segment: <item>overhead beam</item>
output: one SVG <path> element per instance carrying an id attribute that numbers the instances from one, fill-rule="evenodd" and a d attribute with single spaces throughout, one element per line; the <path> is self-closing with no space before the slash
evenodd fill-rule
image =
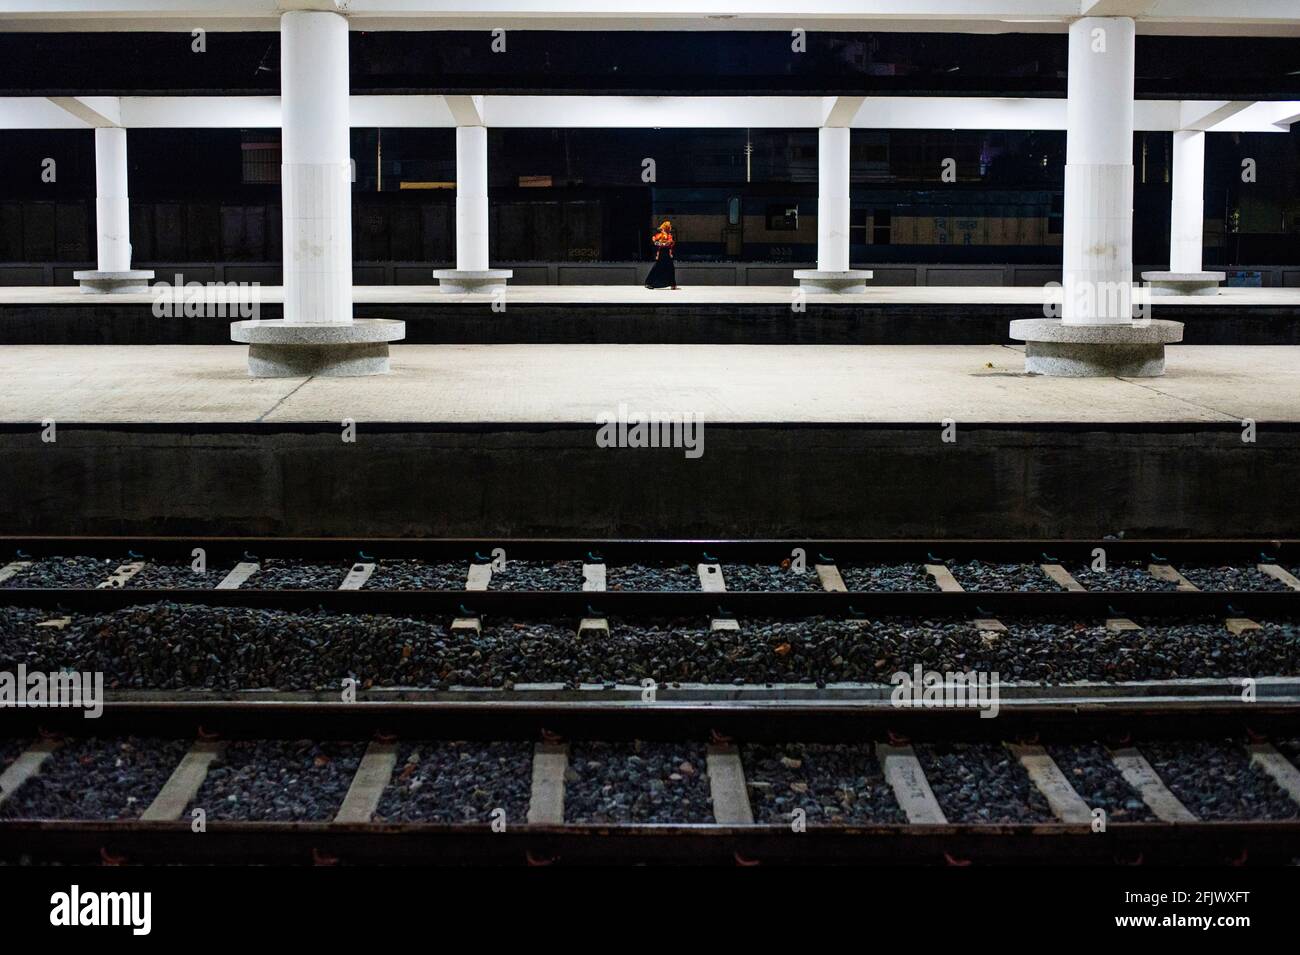
<path id="1" fill-rule="evenodd" d="M 350 97 L 349 124 L 356 128 L 444 128 L 470 125 L 509 128 L 811 128 L 840 125 L 864 129 L 1064 130 L 1066 101 L 1062 99 L 979 97 L 816 97 L 516 96 L 379 95 Z M 77 129 L 117 125 L 129 128 L 279 128 L 281 121 L 279 96 L 127 97 L 75 98 L 64 104 L 42 97 L 0 97 L 0 129 Z M 1212 132 L 1283 132 L 1300 112 L 1300 102 L 1223 103 L 1158 100 L 1135 102 L 1134 127 L 1145 132 L 1200 128 Z"/>
<path id="2" fill-rule="evenodd" d="M 719 0 L 636 0 L 616 5 L 602 0 L 0 0 L 0 29 L 61 31 L 166 30 L 187 32 L 196 27 L 217 30 L 274 30 L 281 12 L 294 9 L 333 10 L 349 16 L 353 30 L 471 30 L 503 28 L 521 30 L 604 30 L 787 31 L 797 27 L 812 31 L 929 31 L 986 33 L 1025 32 L 1063 32 L 1079 16 L 1127 16 L 1137 19 L 1139 32 L 1175 35 L 1300 35 L 1300 13 L 1293 0 L 1051 0 Z"/>
<path id="3" fill-rule="evenodd" d="M 49 97 L 51 102 L 91 128 L 108 128 L 121 126 L 121 103 L 118 97 L 96 96 L 98 97 Z"/>
<path id="4" fill-rule="evenodd" d="M 1159 5 L 1160 0 L 1081 0 L 1080 15 L 1084 17 L 1103 17 L 1120 16 L 1136 18 L 1149 15 L 1155 7 Z"/>
<path id="5" fill-rule="evenodd" d="M 122 97 L 122 125 L 132 128 L 277 128 L 281 125 L 280 96 L 237 96 L 151 97 Z"/>
<path id="6" fill-rule="evenodd" d="M 1289 111 L 1286 115 L 1274 120 L 1273 124 L 1281 131 L 1290 131 L 1290 126 L 1300 121 L 1300 109 L 1293 112 Z M 1294 110 L 1297 104 L 1288 104 Z"/>
<path id="7" fill-rule="evenodd" d="M 866 100 L 865 96 L 838 96 L 826 98 L 825 109 L 825 114 L 822 125 L 828 127 L 845 127 L 852 126 L 854 119 Z"/>
<path id="8" fill-rule="evenodd" d="M 484 124 L 483 113 L 483 103 L 484 97 L 480 95 L 445 95 L 443 99 L 452 116 L 454 124 L 458 126 L 475 126 Z"/>
<path id="9" fill-rule="evenodd" d="M 1242 112 L 1253 104 L 1249 102 L 1219 102 L 1185 101 L 1180 104 L 1180 118 L 1181 128 L 1187 130 L 1209 131 L 1215 126 Z"/>

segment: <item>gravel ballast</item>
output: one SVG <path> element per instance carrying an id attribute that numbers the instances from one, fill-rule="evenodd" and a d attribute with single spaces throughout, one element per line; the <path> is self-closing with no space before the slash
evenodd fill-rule
<path id="1" fill-rule="evenodd" d="M 213 590 L 225 577 L 232 568 L 226 567 L 220 568 L 209 566 L 205 573 L 196 573 L 189 564 L 156 563 L 146 563 L 143 568 L 126 582 L 125 589 L 182 589 Z"/>
<path id="2" fill-rule="evenodd" d="M 1048 751 L 1067 780 L 1090 808 L 1105 810 L 1107 821 L 1122 822 L 1154 821 L 1155 817 L 1137 792 L 1125 780 L 1104 746 L 1098 744 L 1048 746 Z"/>
<path id="3" fill-rule="evenodd" d="M 421 561 L 400 559 L 379 561 L 363 589 L 372 590 L 464 590 L 468 575 L 468 562 L 453 562 L 431 563 Z"/>
<path id="4" fill-rule="evenodd" d="M 991 563 L 976 560 L 967 562 L 948 563 L 948 568 L 963 589 L 972 592 L 1060 592 L 1060 586 L 1050 579 L 1037 564 L 1021 564 Z"/>
<path id="5" fill-rule="evenodd" d="M 1252 765 L 1242 741 L 1165 741 L 1140 743 L 1139 748 L 1167 786 L 1188 810 L 1203 820 L 1266 819 L 1290 819 L 1300 816 L 1300 807 L 1262 770 Z"/>
<path id="6" fill-rule="evenodd" d="M 74 617 L 64 629 L 36 626 L 54 612 L 0 608 L 0 670 L 25 663 L 30 670 L 78 669 L 104 672 L 108 689 L 255 688 L 338 691 L 344 678 L 355 678 L 360 685 L 444 688 L 455 685 L 505 687 L 524 682 L 591 683 L 768 683 L 889 682 L 894 674 L 920 665 L 929 670 L 996 672 L 1002 682 L 1123 681 L 1300 674 L 1300 624 L 1262 621 L 1262 629 L 1233 638 L 1217 619 L 1178 621 L 1121 632 L 1057 620 L 1003 618 L 1009 630 L 988 641 L 969 621 L 892 618 L 854 622 L 816 618 L 792 621 L 742 618 L 740 631 L 709 631 L 706 622 L 613 618 L 608 636 L 587 630 L 579 640 L 572 619 L 529 622 L 488 618 L 481 634 L 448 631 L 448 621 L 380 615 L 277 611 L 160 603 Z"/>
<path id="7" fill-rule="evenodd" d="M 1089 565 L 1067 567 L 1069 572 L 1086 590 L 1140 592 L 1152 592 L 1173 591 L 1177 589 L 1177 584 L 1159 579 L 1151 574 L 1146 563 L 1113 563 L 1108 565 L 1104 572 L 1093 571 Z"/>
<path id="8" fill-rule="evenodd" d="M 15 738 L 2 738 L 0 742 L 0 773 L 8 766 L 31 744 L 30 740 Z"/>
<path id="9" fill-rule="evenodd" d="M 711 793 L 706 770 L 706 753 L 703 744 L 642 742 L 613 744 L 596 742 L 584 742 L 571 745 L 564 800 L 566 821 L 584 823 L 704 823 L 714 821 Z"/>
<path id="10" fill-rule="evenodd" d="M 138 818 L 150 805 L 189 748 L 189 741 L 129 737 L 120 739 L 88 738 L 68 741 L 49 756 L 37 775 L 27 780 L 0 808 L 1 818 L 91 819 L 109 820 Z"/>
<path id="11" fill-rule="evenodd" d="M 421 742 L 404 744 L 400 750 L 392 779 L 385 789 L 376 814 L 377 819 L 391 822 L 490 823 L 495 810 L 502 809 L 506 826 L 525 822 L 530 799 L 532 746 L 523 742 Z"/>
<path id="12" fill-rule="evenodd" d="M 120 566 L 130 561 L 128 557 L 114 558 L 74 557 L 52 556 L 35 561 L 0 585 L 1 589 L 68 588 L 94 588 L 104 581 Z"/>
<path id="13" fill-rule="evenodd" d="M 1176 565 L 1178 570 L 1193 584 L 1201 590 L 1220 591 L 1288 591 L 1292 589 L 1277 579 L 1265 574 L 1254 567 L 1217 567 Z"/>
<path id="14" fill-rule="evenodd" d="M 791 823 L 795 809 L 803 809 L 808 824 L 839 825 L 907 822 L 883 776 L 871 744 L 752 744 L 742 747 L 742 759 L 755 823 Z"/>
<path id="15" fill-rule="evenodd" d="M 933 744 L 916 747 L 917 756 L 938 802 L 950 823 L 1028 823 L 1053 821 L 1053 816 L 1047 803 L 1019 764 L 1002 745 L 995 744 Z"/>
<path id="16" fill-rule="evenodd" d="M 515 591 L 574 591 L 583 589 L 582 561 L 559 561 L 555 562 L 519 560 L 507 560 L 503 569 L 493 572 L 489 586 L 490 590 Z"/>
<path id="17" fill-rule="evenodd" d="M 606 589 L 617 591 L 696 591 L 701 589 L 697 566 L 684 564 L 650 565 L 646 564 L 607 565 Z"/>
<path id="18" fill-rule="evenodd" d="M 328 821 L 335 816 L 349 788 L 365 748 L 365 744 L 354 742 L 330 742 L 259 740 L 230 742 L 221 756 L 214 761 L 202 786 L 185 813 L 187 818 L 193 808 L 203 808 L 209 820 Z"/>
<path id="19" fill-rule="evenodd" d="M 847 588 L 852 591 L 925 592 L 934 592 L 939 590 L 936 580 L 919 564 L 901 564 L 895 565 L 876 564 L 857 566 L 838 566 L 839 570 Z"/>
<path id="20" fill-rule="evenodd" d="M 795 572 L 787 561 L 785 566 L 778 564 L 723 564 L 722 568 L 727 591 L 806 592 L 816 592 L 824 590 L 819 578 L 811 563 L 804 572 Z"/>
<path id="21" fill-rule="evenodd" d="M 242 584 L 244 589 L 280 590 L 285 589 L 309 589 L 336 590 L 352 565 L 338 565 L 315 564 L 300 561 L 272 558 L 261 561 L 259 569 Z"/>

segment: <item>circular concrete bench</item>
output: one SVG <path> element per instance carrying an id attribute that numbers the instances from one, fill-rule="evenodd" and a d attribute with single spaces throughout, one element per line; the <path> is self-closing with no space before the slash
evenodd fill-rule
<path id="1" fill-rule="evenodd" d="M 1170 295 L 1214 295 L 1218 293 L 1219 285 L 1226 277 L 1225 272 L 1172 272 L 1148 271 L 1140 274 L 1153 296 Z"/>
<path id="2" fill-rule="evenodd" d="M 1010 322 L 1010 338 L 1026 342 L 1025 370 L 1030 373 L 1062 377 L 1152 377 L 1164 374 L 1166 344 L 1180 342 L 1183 336 L 1183 323 L 1164 320 L 1153 320 L 1131 324 L 1067 324 L 1055 319 L 1023 319 Z"/>
<path id="3" fill-rule="evenodd" d="M 322 376 L 345 377 L 383 374 L 389 371 L 389 342 L 405 338 L 404 321 L 384 319 L 358 319 L 348 323 L 293 323 L 282 320 L 253 320 L 234 322 L 231 326 L 231 340 L 249 344 L 248 366 L 251 377 L 285 377 Z"/>
<path id="4" fill-rule="evenodd" d="M 513 275 L 513 271 L 508 269 L 470 270 L 456 270 L 434 270 L 432 276 L 439 281 L 439 290 L 448 293 L 484 293 L 491 292 L 498 288 L 504 288 L 507 282 Z"/>
<path id="5" fill-rule="evenodd" d="M 149 291 L 149 283 L 155 276 L 154 270 L 101 271 L 95 270 L 83 270 L 73 272 L 73 279 L 78 281 L 82 292 L 91 293 L 136 293 Z"/>
<path id="6" fill-rule="evenodd" d="M 800 287 L 810 292 L 827 293 L 851 293 L 865 291 L 867 281 L 873 277 L 873 272 L 868 270 L 827 271 L 821 270 L 795 270 L 794 277 L 799 283 Z"/>

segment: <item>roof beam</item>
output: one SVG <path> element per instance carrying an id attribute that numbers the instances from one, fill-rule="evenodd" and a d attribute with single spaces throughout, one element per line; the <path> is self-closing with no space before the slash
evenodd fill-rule
<path id="1" fill-rule="evenodd" d="M 853 120 L 866 101 L 866 96 L 837 96 L 826 98 L 825 115 L 821 126 L 828 127 L 847 127 L 853 125 Z"/>
<path id="2" fill-rule="evenodd" d="M 121 127 L 121 102 L 118 97 L 106 96 L 95 97 L 49 97 L 49 101 L 65 111 L 89 127 L 96 128 Z"/>
<path id="3" fill-rule="evenodd" d="M 1282 131 L 1290 132 L 1290 126 L 1300 121 L 1300 104 L 1288 104 L 1290 108 L 1285 115 L 1283 115 L 1273 121 L 1273 125 L 1277 126 Z"/>
<path id="4" fill-rule="evenodd" d="M 1242 112 L 1253 104 L 1249 102 L 1218 102 L 1184 101 L 1180 106 L 1180 129 L 1208 131 L 1216 125 Z"/>
<path id="5" fill-rule="evenodd" d="M 350 97 L 350 124 L 357 128 L 444 128 L 466 125 L 515 128 L 815 128 L 830 125 L 875 129 L 1065 130 L 1065 99 L 981 97 L 816 97 L 792 96 L 713 97 L 620 96 L 506 96 L 378 95 Z M 279 96 L 74 97 L 63 103 L 42 97 L 0 97 L 0 129 L 77 129 L 118 125 L 129 128 L 278 128 L 282 122 Z M 1300 102 L 1229 103 L 1139 99 L 1134 105 L 1134 128 L 1144 131 L 1199 129 L 1212 132 L 1285 132 L 1300 112 Z"/>
<path id="6" fill-rule="evenodd" d="M 452 116 L 456 126 L 473 126 L 484 125 L 483 116 L 483 105 L 484 97 L 480 95 L 443 95 L 444 103 Z"/>
<path id="7" fill-rule="evenodd" d="M 1158 4 L 1159 0 L 1081 0 L 1080 15 L 1087 17 L 1124 16 L 1136 18 L 1148 15 Z"/>
<path id="8" fill-rule="evenodd" d="M 1294 0 L 963 0 L 625 0 L 619 5 L 603 0 L 0 0 L 0 26 L 7 30 L 99 31 L 104 30 L 264 30 L 273 29 L 285 10 L 332 10 L 348 16 L 356 30 L 472 30 L 501 28 L 521 30 L 612 30 L 787 31 L 797 26 L 812 31 L 904 30 L 985 33 L 1008 32 L 1063 32 L 1071 21 L 1086 15 L 1135 17 L 1143 33 L 1210 35 L 1300 35 L 1300 12 Z"/>

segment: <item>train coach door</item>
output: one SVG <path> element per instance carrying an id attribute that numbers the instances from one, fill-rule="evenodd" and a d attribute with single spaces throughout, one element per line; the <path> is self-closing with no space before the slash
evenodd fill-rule
<path id="1" fill-rule="evenodd" d="M 741 196 L 730 196 L 726 202 L 725 218 L 722 233 L 722 243 L 725 256 L 729 258 L 740 258 L 743 253 L 743 214 Z"/>

